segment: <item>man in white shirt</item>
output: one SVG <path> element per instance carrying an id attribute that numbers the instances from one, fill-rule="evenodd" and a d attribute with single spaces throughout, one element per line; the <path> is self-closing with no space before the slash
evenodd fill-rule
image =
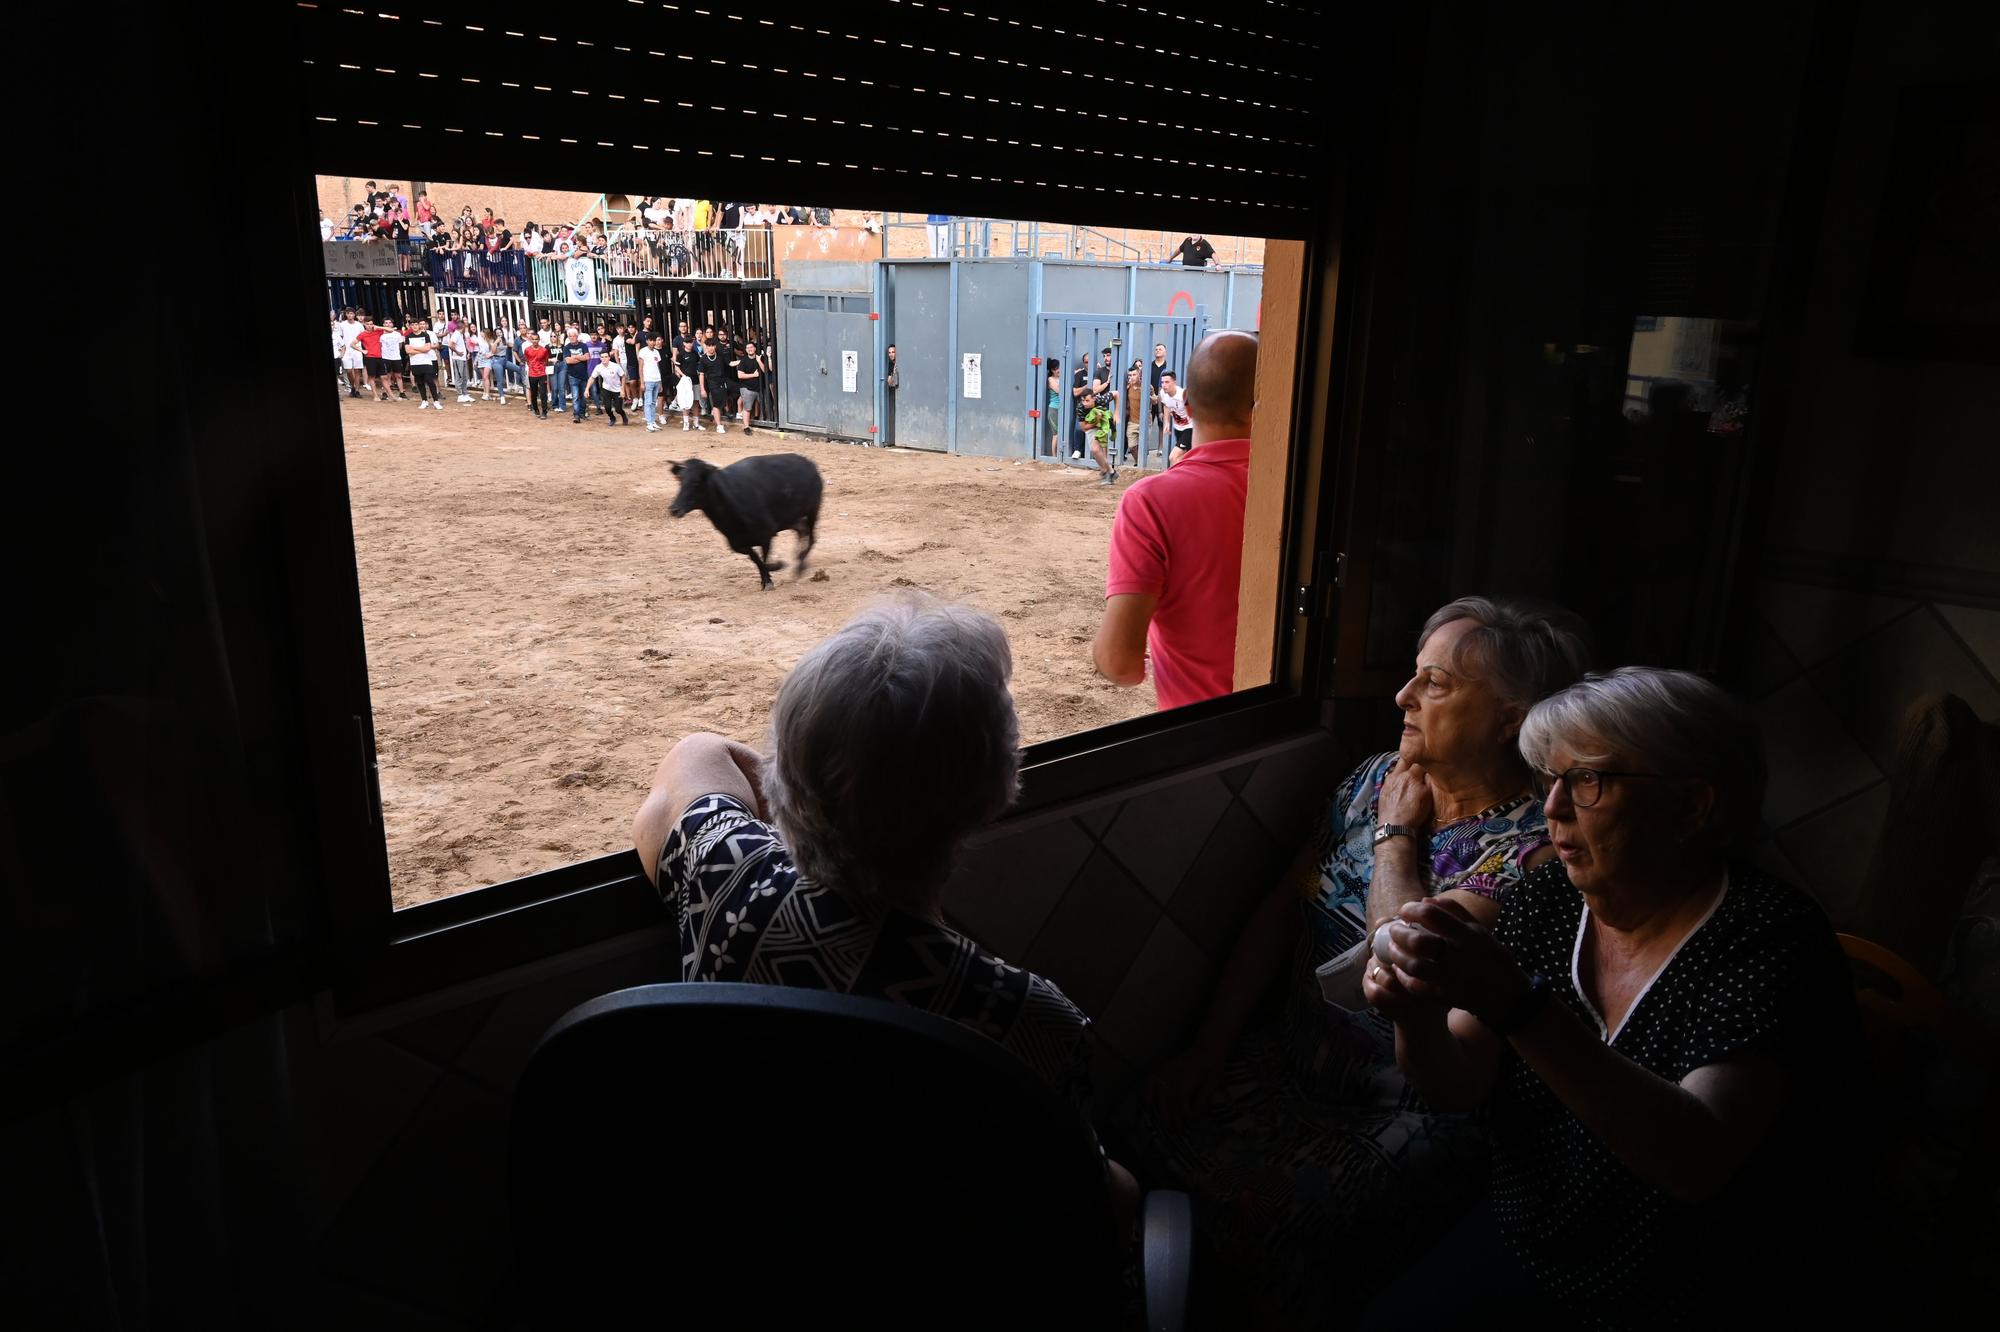
<path id="1" fill-rule="evenodd" d="M 451 382 L 456 391 L 456 401 L 467 404 L 472 400 L 469 394 L 469 346 L 464 323 L 455 316 L 449 323 L 443 341 L 447 350 Z"/>
<path id="2" fill-rule="evenodd" d="M 419 410 L 429 406 L 441 411 L 437 380 L 438 342 L 430 330 L 428 321 L 420 318 L 414 322 L 406 344 L 409 365 L 418 396 Z"/>
<path id="3" fill-rule="evenodd" d="M 393 392 L 398 400 L 409 400 L 404 388 L 404 363 L 402 345 L 406 339 L 400 328 L 393 322 L 382 331 L 380 342 L 383 371 L 381 388 L 385 390 L 381 396 L 386 400 L 389 392 Z"/>
<path id="4" fill-rule="evenodd" d="M 322 242 L 331 242 L 334 234 L 334 224 L 326 215 L 324 210 L 319 210 L 319 229 Z"/>
<path id="5" fill-rule="evenodd" d="M 646 427 L 649 432 L 658 432 L 657 409 L 663 389 L 662 360 L 663 335 L 655 330 L 649 334 L 646 344 L 638 349 Z"/>
<path id="6" fill-rule="evenodd" d="M 341 363 L 346 378 L 349 397 L 359 397 L 365 391 L 372 391 L 365 382 L 363 375 L 364 359 L 359 339 L 364 327 L 351 309 L 342 310 L 340 320 L 335 327 L 335 340 L 341 355 Z"/>

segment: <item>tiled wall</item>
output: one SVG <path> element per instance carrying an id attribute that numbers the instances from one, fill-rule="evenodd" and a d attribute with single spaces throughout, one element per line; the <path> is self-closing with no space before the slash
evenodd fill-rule
<path id="1" fill-rule="evenodd" d="M 1765 811 L 1770 833 L 1759 857 L 1766 867 L 1814 893 L 1837 923 L 1846 919 L 1855 904 L 1887 810 L 1890 773 L 1904 713 L 1916 697 L 1938 689 L 1960 695 L 1984 719 L 2000 718 L 2000 611 L 1871 595 L 1769 580 L 1762 587 L 1754 689 L 1772 763 Z"/>
<path id="2" fill-rule="evenodd" d="M 504 1175 L 508 1094 L 537 1038 L 565 1011 L 598 993 L 675 976 L 672 938 L 663 927 L 334 1028 L 304 1008 L 288 1015 L 321 1285 L 300 1301 L 310 1324 L 329 1328 L 512 1329 L 513 1325 Z M 1331 747 L 1324 733 L 1317 733 L 1119 792 L 1115 797 L 1040 813 L 975 840 L 946 894 L 949 914 L 1003 956 L 1046 973 L 1096 1019 L 1102 1050 L 1096 1085 L 1107 1099 L 1183 1035 L 1244 917 L 1303 835 L 1312 807 L 1328 788 Z"/>

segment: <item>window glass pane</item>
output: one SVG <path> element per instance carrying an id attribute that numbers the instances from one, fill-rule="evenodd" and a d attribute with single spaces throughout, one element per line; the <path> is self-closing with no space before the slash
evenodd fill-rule
<path id="1" fill-rule="evenodd" d="M 756 206 L 632 195 L 594 198 L 512 188 L 320 178 L 323 213 L 390 236 L 325 243 L 392 882 L 399 907 L 619 850 L 655 761 L 682 734 L 709 729 L 761 744 L 774 691 L 794 660 L 873 598 L 915 588 L 994 613 L 1010 635 L 1023 742 L 1046 741 L 1268 680 L 1278 576 L 1275 539 L 1261 543 L 1242 593 L 1240 508 L 1215 519 L 1163 485 L 1234 468 L 1240 507 L 1249 448 L 1221 431 L 1174 480 L 1162 453 L 1200 412 L 1180 397 L 1198 341 L 1215 330 L 1256 330 L 1267 312 L 1263 240 L 837 211 L 821 226 L 810 209 L 764 224 Z M 674 518 L 676 463 L 697 457 L 717 467 L 767 453 L 803 455 L 825 487 L 810 542 L 788 521 L 765 548 L 771 587 L 705 508 Z M 1124 596 L 1159 594 L 1150 667 L 1145 620 L 1127 640 L 1139 675 L 1115 684 L 1094 663 L 1119 503 L 1147 477 L 1154 499 L 1127 543 Z M 1261 389 L 1253 358 L 1212 384 L 1212 401 L 1252 403 Z M 1156 585 L 1166 549 L 1206 581 Z M 1233 633 L 1243 598 L 1254 604 L 1242 670 Z M 1289 395 L 1290 345 L 1263 349 L 1287 383 L 1266 402 Z M 663 337 L 657 362 L 635 333 L 648 318 Z M 1299 245 L 1278 243 L 1294 259 L 1283 300 L 1296 303 Z M 557 373 L 589 389 L 555 402 Z M 574 234 L 539 219 L 595 217 Z M 659 375 L 649 430 L 645 381 Z"/>

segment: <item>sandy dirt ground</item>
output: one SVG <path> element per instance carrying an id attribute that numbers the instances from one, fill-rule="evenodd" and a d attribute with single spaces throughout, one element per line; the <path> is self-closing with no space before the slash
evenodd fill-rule
<path id="1" fill-rule="evenodd" d="M 774 690 L 797 657 L 873 597 L 909 586 L 968 601 L 1000 616 L 1016 654 L 1014 690 L 1027 743 L 1151 712 L 1152 685 L 1120 690 L 1094 675 L 1088 653 L 1102 605 L 1106 541 L 1119 487 L 1099 488 L 1093 473 L 1062 466 L 867 448 L 800 436 L 660 432 L 533 419 L 519 399 L 419 412 L 412 401 L 343 400 L 346 449 L 395 904 L 402 907 L 622 849 L 656 761 L 679 736 L 706 728 L 761 745 Z M 811 457 L 827 482 L 817 545 L 804 582 L 789 569 L 764 593 L 750 560 L 730 552 L 704 515 L 666 517 L 676 487 L 669 461 L 696 454 L 720 465 L 751 454 L 788 451 Z M 783 534 L 776 554 L 791 563 L 796 541 Z"/>

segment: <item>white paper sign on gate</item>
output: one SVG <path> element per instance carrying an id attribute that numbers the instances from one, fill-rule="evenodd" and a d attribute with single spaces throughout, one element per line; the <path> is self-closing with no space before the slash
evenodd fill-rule
<path id="1" fill-rule="evenodd" d="M 842 392 L 853 393 L 857 391 L 858 369 L 858 352 L 853 350 L 841 350 L 841 361 Z"/>
<path id="2" fill-rule="evenodd" d="M 962 357 L 963 397 L 970 399 L 977 399 L 981 397 L 981 353 L 965 353 Z"/>

